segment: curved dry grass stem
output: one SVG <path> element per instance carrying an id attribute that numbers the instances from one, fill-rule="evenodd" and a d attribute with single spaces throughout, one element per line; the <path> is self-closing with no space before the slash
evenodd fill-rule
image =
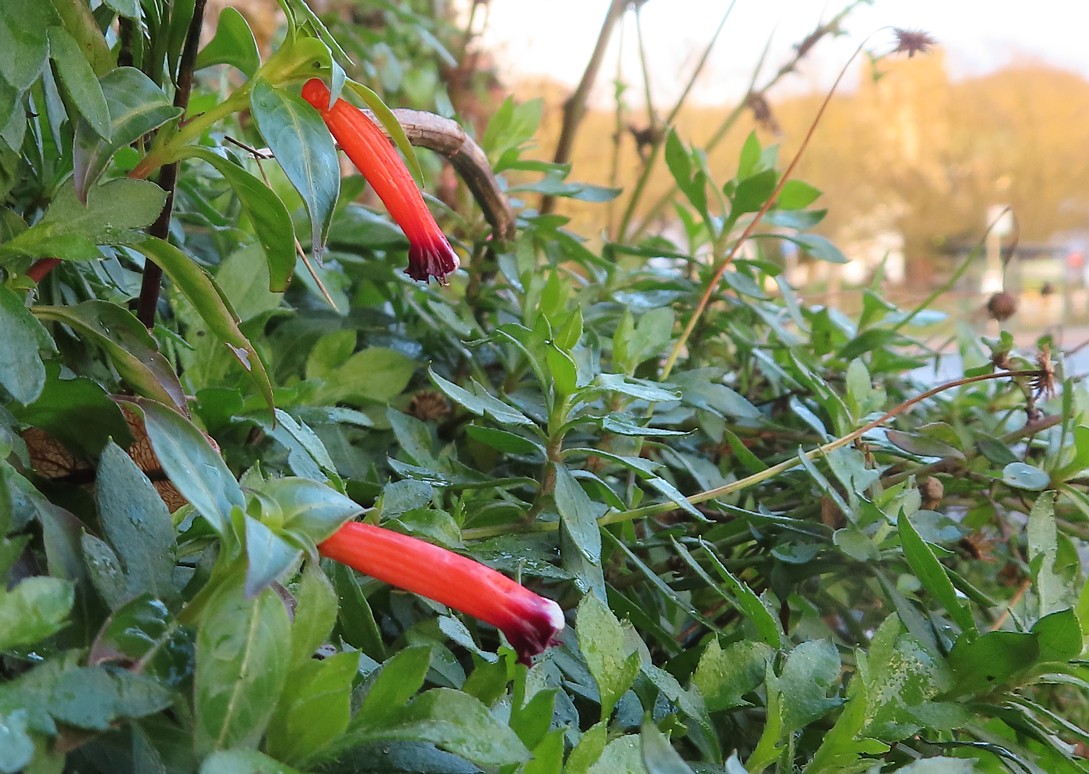
<path id="1" fill-rule="evenodd" d="M 805 459 L 812 460 L 848 445 L 875 429 L 920 403 L 949 390 L 968 385 L 991 380 L 1036 377 L 1040 371 L 1030 370 L 1005 371 L 962 378 L 938 385 L 902 402 L 881 416 L 838 438 L 804 453 Z M 757 473 L 722 486 L 703 491 L 685 498 L 693 506 L 745 490 L 797 466 L 801 463 L 797 457 L 793 457 Z M 528 525 L 520 523 L 468 529 L 461 531 L 464 539 L 482 539 L 515 532 L 552 532 L 558 530 L 559 522 L 537 522 Z M 630 510 L 607 514 L 597 521 L 599 526 L 621 523 L 665 513 L 678 508 L 674 502 L 663 502 Z"/>

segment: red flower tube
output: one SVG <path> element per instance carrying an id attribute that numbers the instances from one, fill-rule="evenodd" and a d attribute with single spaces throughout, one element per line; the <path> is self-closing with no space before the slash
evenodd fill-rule
<path id="1" fill-rule="evenodd" d="M 563 612 L 557 603 L 536 594 L 498 572 L 475 561 L 421 540 L 379 527 L 358 523 L 347 523 L 318 547 L 322 555 L 397 587 L 437 601 L 495 626 L 503 632 L 517 652 L 519 662 L 529 666 L 532 657 L 555 643 L 558 634 L 564 627 Z"/>
<path id="2" fill-rule="evenodd" d="M 372 187 L 409 240 L 409 265 L 405 273 L 416 280 L 426 282 L 431 275 L 444 284 L 445 277 L 459 267 L 458 258 L 428 209 L 416 184 L 391 142 L 365 114 L 342 99 L 329 106 L 330 91 L 320 79 L 311 79 L 302 88 L 302 97 L 318 110 L 334 138 Z"/>

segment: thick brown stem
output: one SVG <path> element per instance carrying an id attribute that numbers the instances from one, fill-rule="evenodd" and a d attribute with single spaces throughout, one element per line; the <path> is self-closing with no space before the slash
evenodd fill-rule
<path id="1" fill-rule="evenodd" d="M 174 105 L 185 110 L 188 106 L 192 86 L 194 67 L 204 15 L 206 0 L 195 0 L 194 9 L 180 61 L 174 100 Z M 149 261 L 145 265 L 138 302 L 137 317 L 149 329 L 153 327 L 156 308 L 161 287 L 162 271 L 158 265 Z M 167 195 L 163 210 L 147 232 L 151 235 L 165 240 L 169 233 L 173 201 L 178 171 L 178 162 L 163 166 L 157 182 L 166 191 Z"/>

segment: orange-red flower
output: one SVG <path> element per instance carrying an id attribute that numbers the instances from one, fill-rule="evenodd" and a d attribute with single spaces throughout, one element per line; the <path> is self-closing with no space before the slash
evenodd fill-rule
<path id="1" fill-rule="evenodd" d="M 475 561 L 424 541 L 379 527 L 358 523 L 347 523 L 318 547 L 321 554 L 389 584 L 437 601 L 500 628 L 517 652 L 519 662 L 529 665 L 532 657 L 556 642 L 557 635 L 564 627 L 563 611 L 554 601 L 541 597 L 498 572 Z"/>
<path id="2" fill-rule="evenodd" d="M 391 142 L 371 119 L 341 98 L 329 107 L 330 91 L 320 79 L 311 79 L 303 87 L 301 96 L 318 110 L 334 138 L 367 180 L 409 240 L 409 265 L 405 272 L 415 280 L 426 282 L 431 275 L 444 284 L 446 275 L 456 270 L 459 265 L 458 258 L 428 209 L 416 184 Z"/>

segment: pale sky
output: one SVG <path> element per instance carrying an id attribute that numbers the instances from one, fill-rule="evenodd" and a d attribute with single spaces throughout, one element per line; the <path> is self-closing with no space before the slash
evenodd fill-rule
<path id="1" fill-rule="evenodd" d="M 1089 48 L 1084 30 L 1089 19 L 1089 3 L 1077 0 L 874 0 L 871 6 L 859 6 L 845 19 L 845 36 L 822 42 L 804 69 L 781 84 L 784 91 L 803 91 L 826 86 L 866 36 L 875 33 L 866 48 L 882 53 L 892 45 L 890 26 L 926 31 L 945 48 L 947 65 L 953 77 L 983 73 L 1024 58 L 1039 59 L 1089 77 Z M 490 0 L 490 19 L 485 41 L 507 72 L 548 75 L 571 84 L 578 82 L 594 44 L 610 0 L 552 0 L 540 4 L 520 0 Z M 834 15 L 844 4 L 833 0 L 737 0 L 694 96 L 703 102 L 720 103 L 741 93 L 769 36 L 773 42 L 766 69 L 768 75 L 789 56 L 790 49 L 821 21 Z M 648 0 L 641 13 L 655 102 L 662 104 L 677 94 L 729 5 L 728 0 Z M 623 24 L 624 78 L 635 89 L 628 94 L 633 102 L 640 87 L 634 19 L 629 11 Z M 596 102 L 610 102 L 622 35 L 616 29 L 598 79 Z"/>

